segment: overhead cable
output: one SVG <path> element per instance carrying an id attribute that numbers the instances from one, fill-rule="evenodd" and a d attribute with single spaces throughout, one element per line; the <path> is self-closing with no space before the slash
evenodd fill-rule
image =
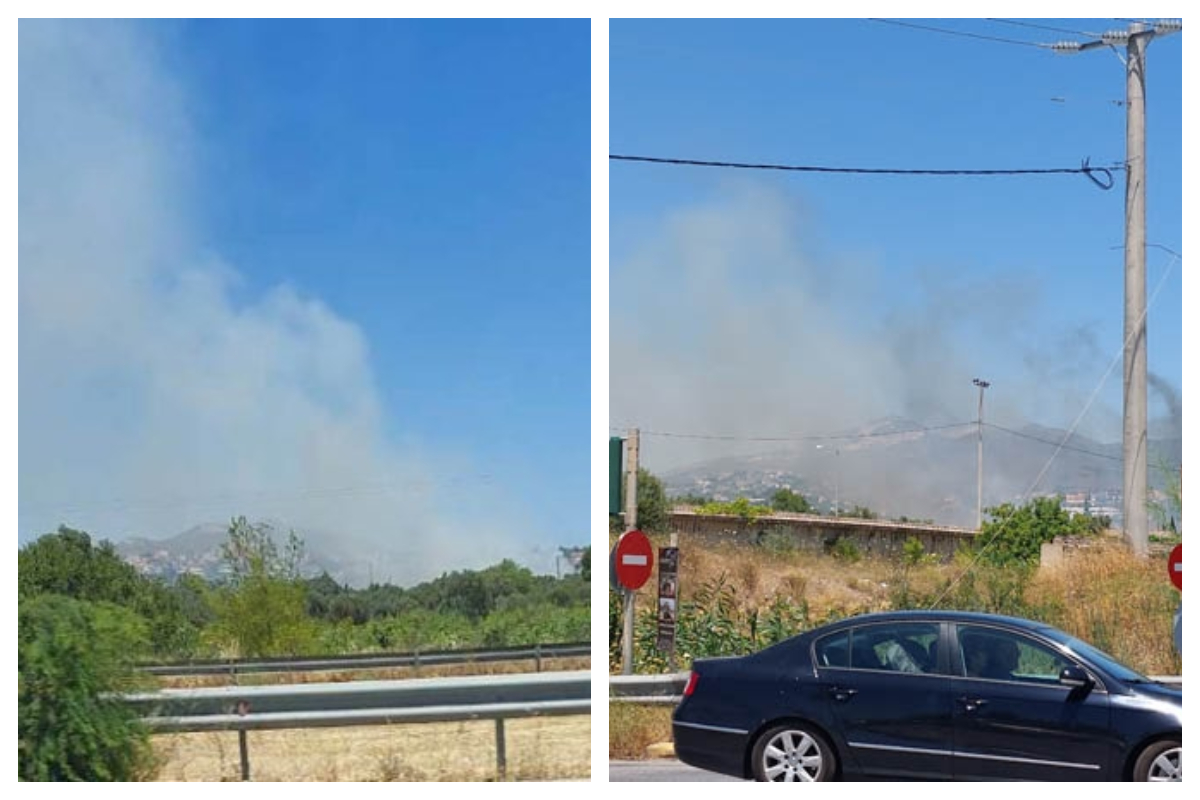
<path id="1" fill-rule="evenodd" d="M 869 21 L 928 31 L 1001 43 L 1024 46 L 1049 50 L 1050 46 L 1042 43 L 998 37 L 955 30 L 891 19 L 868 18 Z"/>
<path id="2" fill-rule="evenodd" d="M 1009 176 L 1028 175 L 1081 174 L 1086 176 L 1102 189 L 1111 189 L 1114 183 L 1112 172 L 1125 169 L 1123 165 L 1114 164 L 1107 167 L 1092 167 L 1089 159 L 1085 159 L 1079 167 L 1071 168 L 972 169 L 936 169 L 837 167 L 810 165 L 798 165 L 689 159 L 618 154 L 610 154 L 609 160 L 683 166 L 820 173 L 921 176 Z"/>
<path id="3" fill-rule="evenodd" d="M 1029 28 L 1088 37 L 1098 38 L 1100 35 L 1095 33 L 1044 25 L 1009 19 L 990 18 L 986 18 L 988 21 Z"/>

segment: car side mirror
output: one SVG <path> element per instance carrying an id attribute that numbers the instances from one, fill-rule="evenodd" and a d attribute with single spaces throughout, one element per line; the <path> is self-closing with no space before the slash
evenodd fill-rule
<path id="1" fill-rule="evenodd" d="M 1059 676 L 1059 684 L 1073 688 L 1080 688 L 1092 686 L 1093 682 L 1087 672 L 1078 666 L 1067 666 L 1062 669 Z"/>

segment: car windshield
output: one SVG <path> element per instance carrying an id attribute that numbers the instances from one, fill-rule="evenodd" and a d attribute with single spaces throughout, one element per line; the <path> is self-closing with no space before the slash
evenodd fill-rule
<path id="1" fill-rule="evenodd" d="M 1051 638 L 1067 646 L 1072 652 L 1085 659 L 1090 661 L 1103 669 L 1112 676 L 1127 683 L 1150 683 L 1150 679 L 1133 670 L 1106 653 L 1085 642 L 1054 628 L 1046 628 L 1041 631 Z"/>

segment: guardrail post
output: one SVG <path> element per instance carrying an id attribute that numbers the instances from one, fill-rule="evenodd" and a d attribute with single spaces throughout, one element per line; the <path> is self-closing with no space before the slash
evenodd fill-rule
<path id="1" fill-rule="evenodd" d="M 238 732 L 241 775 L 241 781 L 250 781 L 250 767 L 248 750 L 247 731 L 243 728 L 239 728 Z M 249 710 L 249 703 L 243 700 L 238 702 L 237 713 L 241 716 L 245 716 Z"/>
<path id="2" fill-rule="evenodd" d="M 497 769 L 498 779 L 502 781 L 506 779 L 507 766 L 505 732 L 504 719 L 498 717 L 495 721 L 496 741 L 496 749 Z"/>
<path id="3" fill-rule="evenodd" d="M 535 652 L 536 672 L 540 673 L 542 670 L 542 656 L 540 643 L 535 646 Z"/>

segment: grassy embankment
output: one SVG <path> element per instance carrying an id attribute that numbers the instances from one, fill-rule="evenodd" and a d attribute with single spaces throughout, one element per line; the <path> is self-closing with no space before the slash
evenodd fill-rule
<path id="1" fill-rule="evenodd" d="M 496 781 L 494 721 L 249 732 L 248 741 L 252 780 L 300 781 Z M 590 774 L 590 716 L 507 721 L 507 781 L 586 780 Z M 236 732 L 157 735 L 152 740 L 159 765 L 154 779 L 165 781 L 239 781 L 240 759 Z M 238 676 L 241 685 L 254 685 L 450 677 L 533 672 L 533 660 L 398 668 L 367 671 L 252 674 Z M 161 688 L 191 688 L 231 684 L 227 676 L 161 678 Z M 543 659 L 542 671 L 588 670 L 591 659 L 587 658 Z"/>
<path id="2" fill-rule="evenodd" d="M 484 721 L 282 731 L 251 731 L 247 737 L 252 781 L 496 781 L 495 723 Z M 590 776 L 591 716 L 516 719 L 506 722 L 507 781 L 587 780 Z M 162 781 L 240 781 L 239 743 L 235 732 L 156 735 L 152 740 L 161 764 L 155 779 Z"/>
<path id="3" fill-rule="evenodd" d="M 1094 546 L 1072 554 L 1063 566 L 1029 571 L 979 567 L 969 570 L 965 557 L 944 565 L 927 559 L 855 559 L 851 553 L 838 558 L 782 549 L 734 547 L 684 549 L 680 564 L 681 604 L 698 603 L 710 624 L 722 629 L 725 642 L 745 653 L 767 644 L 781 620 L 796 625 L 796 631 L 857 613 L 904 608 L 940 607 L 1009 613 L 1045 621 L 1092 643 L 1145 674 L 1181 674 L 1181 661 L 1173 646 L 1172 621 L 1180 596 L 1168 581 L 1164 556 L 1138 559 L 1107 537 L 1099 537 Z M 644 758 L 647 744 L 670 741 L 670 708 L 610 703 L 610 758 Z M 653 580 L 639 593 L 635 664 L 638 672 L 663 671 L 661 657 L 648 650 L 656 584 Z M 686 670 L 692 657 L 713 654 L 680 652 L 679 670 Z M 693 633 L 694 649 L 720 645 Z"/>

